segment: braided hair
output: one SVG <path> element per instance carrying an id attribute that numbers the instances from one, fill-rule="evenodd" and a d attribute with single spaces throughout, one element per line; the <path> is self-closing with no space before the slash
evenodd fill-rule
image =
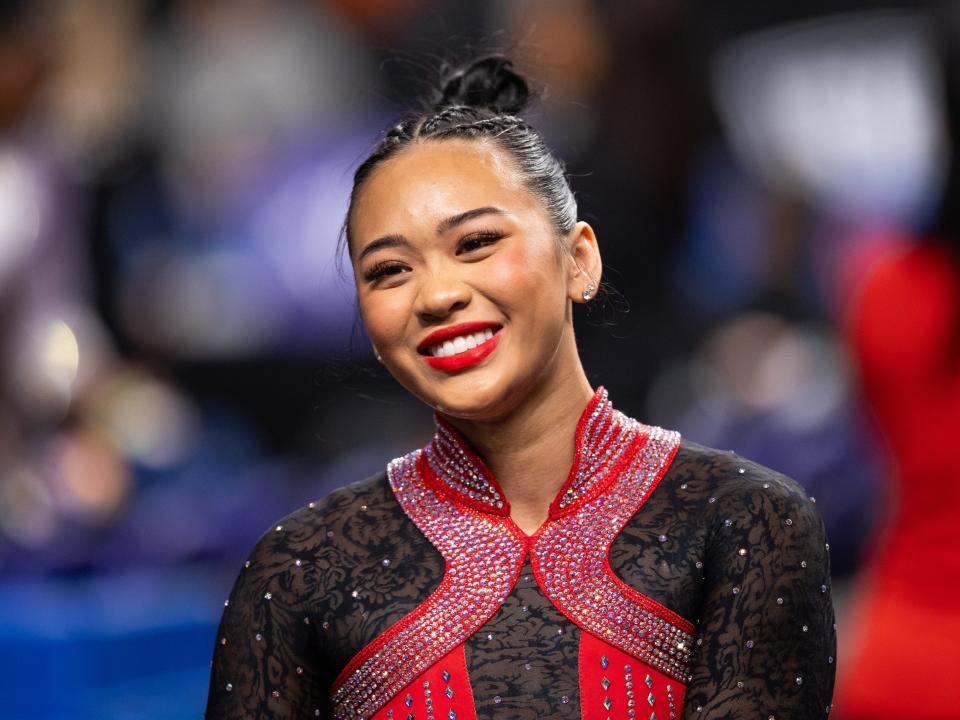
<path id="1" fill-rule="evenodd" d="M 374 150 L 356 170 L 345 225 L 346 242 L 350 244 L 350 220 L 358 193 L 375 168 L 408 144 L 423 142 L 436 142 L 451 139 L 489 139 L 513 158 L 529 190 L 542 201 L 557 233 L 563 236 L 576 224 L 577 208 L 563 164 L 546 146 L 538 132 L 519 116 L 532 98 L 528 82 L 515 71 L 510 60 L 498 54 L 480 58 L 465 66 L 445 73 L 435 98 L 424 111 L 406 116 L 386 132 Z"/>

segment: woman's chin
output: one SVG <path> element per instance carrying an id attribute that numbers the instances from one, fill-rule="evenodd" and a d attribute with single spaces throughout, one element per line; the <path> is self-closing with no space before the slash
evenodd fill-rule
<path id="1" fill-rule="evenodd" d="M 439 390 L 426 401 L 438 411 L 453 418 L 474 421 L 495 421 L 508 413 L 513 404 L 510 400 L 510 393 L 487 386 L 471 385 L 463 388 L 447 387 Z"/>
<path id="2" fill-rule="evenodd" d="M 495 403 L 485 403 L 477 399 L 437 398 L 432 404 L 435 410 L 453 418 L 474 421 L 494 421 L 500 414 Z"/>

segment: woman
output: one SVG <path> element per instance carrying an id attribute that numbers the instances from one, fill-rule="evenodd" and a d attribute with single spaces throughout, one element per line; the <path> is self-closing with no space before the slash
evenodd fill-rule
<path id="1" fill-rule="evenodd" d="M 592 389 L 576 354 L 571 305 L 594 299 L 602 274 L 599 248 L 591 226 L 576 219 L 576 205 L 561 164 L 519 114 L 528 101 L 527 84 L 503 58 L 487 57 L 449 76 L 433 107 L 394 126 L 357 171 L 345 227 L 363 321 L 380 360 L 402 386 L 435 409 L 436 433 L 428 446 L 390 462 L 386 471 L 290 514 L 262 537 L 239 574 L 218 633 L 206 717 L 467 718 L 814 718 L 830 712 L 835 641 L 824 530 L 812 502 L 792 480 L 743 459 L 682 440 L 677 433 L 644 425 L 615 411 L 603 388 Z"/>

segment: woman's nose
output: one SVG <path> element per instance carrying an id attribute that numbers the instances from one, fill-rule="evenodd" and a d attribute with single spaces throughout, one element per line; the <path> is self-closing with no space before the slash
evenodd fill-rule
<path id="1" fill-rule="evenodd" d="M 418 293 L 416 311 L 419 316 L 428 322 L 442 320 L 454 312 L 465 307 L 469 304 L 471 293 L 469 285 L 465 283 L 450 272 L 435 272 L 424 277 Z"/>

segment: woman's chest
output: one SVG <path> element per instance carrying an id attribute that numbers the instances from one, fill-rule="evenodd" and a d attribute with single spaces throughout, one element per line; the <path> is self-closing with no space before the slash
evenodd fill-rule
<path id="1" fill-rule="evenodd" d="M 422 537 L 409 536 L 396 551 L 347 575 L 333 605 L 319 613 L 321 649 L 341 673 L 334 683 L 334 707 L 348 708 L 342 715 L 415 718 L 514 717 L 678 717 L 693 628 L 680 612 L 696 606 L 700 572 L 693 562 L 679 561 L 656 533 L 647 538 L 641 528 L 594 557 L 584 550 L 590 543 L 564 532 L 543 546 L 517 544 L 514 554 L 502 549 L 493 562 L 488 551 L 445 558 Z M 389 701 L 372 703 L 369 696 L 379 693 Z M 376 566 L 376 579 L 368 574 Z"/>

